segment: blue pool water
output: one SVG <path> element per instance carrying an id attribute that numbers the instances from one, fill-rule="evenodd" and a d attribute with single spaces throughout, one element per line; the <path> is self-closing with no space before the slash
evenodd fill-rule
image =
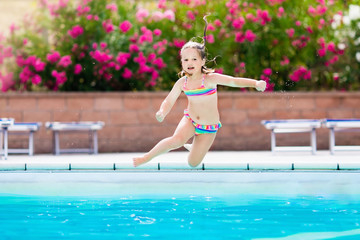
<path id="1" fill-rule="evenodd" d="M 297 239 L 311 240 L 316 239 L 360 239 L 360 174 L 355 172 L 266 172 L 262 173 L 236 172 L 141 172 L 101 173 L 80 172 L 76 173 L 0 173 L 0 239 L 186 239 L 280 239 L 284 240 Z"/>

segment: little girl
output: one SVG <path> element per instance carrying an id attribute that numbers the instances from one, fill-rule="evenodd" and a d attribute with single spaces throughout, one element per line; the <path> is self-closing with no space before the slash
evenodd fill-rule
<path id="1" fill-rule="evenodd" d="M 217 85 L 236 87 L 252 87 L 259 91 L 264 91 L 266 88 L 266 82 L 262 80 L 259 81 L 246 78 L 238 78 L 221 74 L 215 73 L 212 69 L 208 69 L 205 65 L 206 61 L 206 54 L 205 50 L 207 21 L 204 17 L 206 23 L 204 33 L 204 43 L 202 44 L 196 42 L 190 41 L 185 44 L 180 51 L 182 68 L 181 77 L 174 85 L 172 89 L 166 98 L 162 103 L 159 110 L 156 114 L 156 119 L 161 123 L 169 112 L 182 92 L 186 93 L 188 100 L 188 106 L 184 111 L 184 115 L 177 127 L 173 135 L 160 141 L 154 148 L 144 155 L 133 159 L 134 165 L 136 167 L 149 161 L 159 155 L 184 146 L 190 151 L 188 158 L 188 163 L 191 167 L 195 167 L 199 165 L 209 150 L 215 138 L 217 131 L 221 126 L 218 108 Z M 192 145 L 186 144 L 188 140 L 194 136 Z"/>

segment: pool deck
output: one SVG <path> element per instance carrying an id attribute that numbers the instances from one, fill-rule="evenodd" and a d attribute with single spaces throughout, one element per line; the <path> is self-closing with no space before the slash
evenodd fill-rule
<path id="1" fill-rule="evenodd" d="M 24 155 L 9 155 L 7 160 L 0 159 L 0 171 L 55 171 L 62 170 L 66 171 L 73 170 L 100 170 L 123 171 L 139 171 L 184 170 L 232 170 L 236 171 L 267 170 L 360 170 L 360 151 L 336 152 L 332 156 L 328 150 L 317 151 L 316 155 L 306 152 L 285 152 L 273 153 L 269 151 L 212 151 L 207 154 L 204 160 L 198 167 L 194 168 L 189 167 L 187 163 L 187 158 L 188 152 L 182 151 L 171 152 L 160 156 L 148 163 L 136 168 L 132 166 L 132 158 L 143 154 L 141 153 L 101 153 L 97 155 L 89 154 L 64 154 L 56 156 L 49 154 L 40 154 L 32 156 Z"/>

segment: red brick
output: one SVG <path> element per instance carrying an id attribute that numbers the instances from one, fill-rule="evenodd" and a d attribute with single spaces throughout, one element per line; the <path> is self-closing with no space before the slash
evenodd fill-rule
<path id="1" fill-rule="evenodd" d="M 140 124 L 156 124 L 159 122 L 156 119 L 155 114 L 153 112 L 147 111 L 138 111 L 137 113 L 137 117 Z"/>
<path id="2" fill-rule="evenodd" d="M 80 121 L 99 121 L 108 122 L 109 117 L 109 113 L 106 111 L 82 111 L 80 117 Z"/>
<path id="3" fill-rule="evenodd" d="M 48 111 L 24 111 L 23 114 L 23 121 L 26 122 L 44 122 L 51 121 L 51 113 Z"/>
<path id="4" fill-rule="evenodd" d="M 123 128 L 122 133 L 122 139 L 125 139 L 129 141 L 134 141 L 133 144 L 137 144 L 137 141 L 140 140 L 140 141 L 143 139 L 152 138 L 152 129 L 146 126 L 127 126 Z"/>
<path id="5" fill-rule="evenodd" d="M 94 108 L 96 110 L 122 110 L 123 108 L 123 106 L 121 98 L 97 98 L 95 99 Z"/>
<path id="6" fill-rule="evenodd" d="M 92 98 L 84 98 L 80 97 L 78 98 L 68 98 L 66 101 L 67 105 L 67 109 L 70 110 L 92 110 L 94 107 L 94 99 Z"/>
<path id="7" fill-rule="evenodd" d="M 106 125 L 105 125 L 103 129 L 99 131 L 98 132 L 98 136 L 99 138 L 110 139 L 117 139 L 121 138 L 122 134 L 122 130 L 123 128 L 122 126 Z"/>
<path id="8" fill-rule="evenodd" d="M 80 121 L 80 112 L 78 111 L 54 111 L 53 114 L 53 121 L 65 122 Z"/>
<path id="9" fill-rule="evenodd" d="M 224 124 L 240 124 L 238 125 L 244 124 L 247 120 L 247 116 L 246 112 L 242 111 L 234 111 L 224 110 L 226 111 L 221 111 L 220 115 L 221 117 L 221 122 Z"/>
<path id="10" fill-rule="evenodd" d="M 302 117 L 301 114 L 301 112 L 297 110 L 289 111 L 282 110 L 280 111 L 276 111 L 274 117 L 276 119 L 298 119 Z"/>
<path id="11" fill-rule="evenodd" d="M 318 97 L 320 98 L 315 98 L 316 107 L 319 108 L 338 108 L 340 105 L 340 100 L 339 98 L 331 97 Z"/>
<path id="12" fill-rule="evenodd" d="M 315 109 L 315 102 L 313 98 L 294 98 L 289 101 L 289 108 L 292 109 L 296 109 L 294 110 L 301 109 Z"/>
<path id="13" fill-rule="evenodd" d="M 301 112 L 301 118 L 308 119 L 321 119 L 326 118 L 327 114 L 327 112 L 326 111 L 321 109 L 316 109 L 318 110 L 305 110 Z"/>
<path id="14" fill-rule="evenodd" d="M 9 101 L 8 107 L 9 109 L 24 110 L 33 110 L 37 109 L 37 102 L 35 98 L 10 98 Z"/>
<path id="15" fill-rule="evenodd" d="M 352 110 L 329 110 L 328 113 L 328 118 L 340 119 L 343 118 L 354 118 L 354 114 Z"/>
<path id="16" fill-rule="evenodd" d="M 1 98 L 0 101 L 0 109 L 6 109 L 7 105 L 7 100 L 5 98 Z"/>
<path id="17" fill-rule="evenodd" d="M 0 111 L 0 114 L 1 118 L 14 118 L 14 120 L 18 122 L 22 122 L 23 121 L 22 112 L 23 111 Z"/>
<path id="18" fill-rule="evenodd" d="M 136 111 L 123 111 L 117 112 L 111 111 L 110 114 L 109 123 L 113 125 L 135 125 L 139 123 L 138 117 Z"/>
<path id="19" fill-rule="evenodd" d="M 39 98 L 38 101 L 38 109 L 45 110 L 64 110 L 65 108 L 65 99 L 63 98 Z"/>
<path id="20" fill-rule="evenodd" d="M 218 104 L 219 108 L 223 110 L 228 109 L 233 109 L 234 101 L 233 99 L 226 97 L 219 97 L 218 102 Z"/>
<path id="21" fill-rule="evenodd" d="M 257 101 L 259 101 L 258 103 L 259 109 L 276 110 L 283 109 L 287 109 L 289 105 L 288 99 L 284 98 L 262 98 Z"/>
<path id="22" fill-rule="evenodd" d="M 267 111 L 253 110 L 249 110 L 248 113 L 248 120 L 249 124 L 253 124 L 257 125 L 258 124 L 260 125 L 262 120 L 266 120 L 273 119 L 273 112 L 271 111 Z"/>
<path id="23" fill-rule="evenodd" d="M 253 98 L 236 98 L 234 102 L 236 110 L 237 109 L 258 109 L 259 107 L 259 99 Z"/>
<path id="24" fill-rule="evenodd" d="M 359 107 L 360 101 L 360 97 L 352 97 L 354 98 L 349 97 L 345 97 L 342 102 L 341 107 L 344 108 L 352 108 L 359 109 L 360 105 Z"/>
<path id="25" fill-rule="evenodd" d="M 127 110 L 140 110 L 151 109 L 152 105 L 151 106 L 151 102 L 149 98 L 126 98 L 123 100 L 124 108 Z"/>

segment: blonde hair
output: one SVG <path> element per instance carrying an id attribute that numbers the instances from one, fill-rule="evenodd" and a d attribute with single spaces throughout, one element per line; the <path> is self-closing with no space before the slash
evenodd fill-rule
<path id="1" fill-rule="evenodd" d="M 205 22 L 204 35 L 203 39 L 203 43 L 196 42 L 192 40 L 189 41 L 181 48 L 180 55 L 182 55 L 183 50 L 190 48 L 196 49 L 198 52 L 202 60 L 205 59 L 206 61 L 206 51 L 205 47 L 206 43 L 206 32 L 208 23 L 206 19 L 207 16 L 204 16 L 203 18 Z M 208 68 L 206 66 L 202 66 L 201 70 L 203 74 L 206 74 L 214 72 L 214 69 Z M 181 77 L 182 77 L 187 74 L 183 69 L 178 75 Z"/>

